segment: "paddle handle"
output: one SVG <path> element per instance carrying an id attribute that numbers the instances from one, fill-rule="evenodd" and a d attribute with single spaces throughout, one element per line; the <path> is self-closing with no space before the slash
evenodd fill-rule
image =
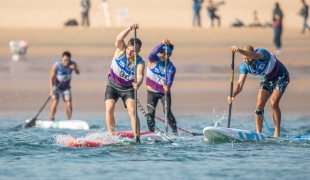
<path id="1" fill-rule="evenodd" d="M 234 73 L 234 57 L 235 53 L 233 51 L 232 53 L 232 58 L 231 71 L 231 75 L 230 82 L 231 80 L 230 93 L 230 97 L 232 97 L 233 89 Z M 230 103 L 229 106 L 228 121 L 227 128 L 230 128 L 231 115 L 232 103 Z"/>

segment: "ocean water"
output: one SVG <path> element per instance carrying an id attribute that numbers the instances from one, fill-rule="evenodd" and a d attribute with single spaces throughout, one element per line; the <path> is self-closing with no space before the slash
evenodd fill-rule
<path id="1" fill-rule="evenodd" d="M 183 179 L 308 179 L 310 172 L 310 141 L 298 142 L 209 142 L 202 137 L 181 133 L 177 138 L 169 136 L 174 143 L 162 142 L 144 141 L 140 144 L 128 140 L 101 147 L 91 148 L 67 147 L 58 142 L 60 138 L 68 136 L 77 137 L 98 136 L 107 132 L 104 120 L 92 115 L 92 118 L 84 119 L 91 126 L 89 131 L 80 130 L 23 128 L 19 127 L 25 120 L 21 118 L 1 118 L 0 133 L 0 179 L 170 179 L 174 178 Z M 310 124 L 308 116 L 292 116 L 295 118 L 283 119 L 282 124 L 282 135 L 301 135 L 310 134 Z M 219 122 L 213 118 L 196 118 L 184 116 L 178 119 L 178 126 L 191 132 L 202 133 L 203 127 L 217 125 L 226 127 L 227 121 L 223 120 Z M 250 117 L 246 119 L 239 120 L 232 118 L 231 127 L 249 130 L 255 130 L 254 118 Z M 128 118 L 124 117 L 117 120 L 117 131 L 130 130 Z M 159 129 L 164 130 L 164 124 L 158 121 L 156 125 Z M 142 121 L 141 130 L 147 130 L 146 123 Z M 265 127 L 263 133 L 269 134 Z M 273 125 L 269 118 L 269 127 Z"/>

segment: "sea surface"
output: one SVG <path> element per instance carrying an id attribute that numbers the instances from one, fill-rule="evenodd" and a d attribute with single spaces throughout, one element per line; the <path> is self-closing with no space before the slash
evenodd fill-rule
<path id="1" fill-rule="evenodd" d="M 206 140 L 201 136 L 194 136 L 180 132 L 179 137 L 168 136 L 174 143 L 164 142 L 142 141 L 142 144 L 126 140 L 105 146 L 95 148 L 67 147 L 60 143 L 63 137 L 96 137 L 107 133 L 104 120 L 101 114 L 89 116 L 90 113 L 78 114 L 90 125 L 90 130 L 47 129 L 31 128 L 26 129 L 21 127 L 25 120 L 24 116 L 28 116 L 32 113 L 16 112 L 14 116 L 5 116 L 6 112 L 1 112 L 0 125 L 0 179 L 122 179 L 309 179 L 310 171 L 310 141 L 300 142 L 281 141 L 275 142 L 211 142 Z M 183 116 L 178 118 L 178 127 L 197 133 L 202 133 L 203 128 L 207 126 L 227 126 L 227 118 L 199 118 Z M 292 115 L 292 117 L 282 119 L 281 135 L 301 135 L 310 134 L 310 123 L 308 115 Z M 255 131 L 255 125 L 252 115 L 248 117 L 239 119 L 233 118 L 231 122 L 231 127 Z M 127 116 L 121 116 L 117 121 L 117 131 L 131 130 Z M 165 129 L 163 123 L 156 121 L 156 125 L 161 131 Z M 141 130 L 147 131 L 146 121 L 142 119 Z M 274 127 L 271 119 L 267 118 L 270 127 Z M 268 134 L 267 130 L 264 126 L 263 133 Z"/>

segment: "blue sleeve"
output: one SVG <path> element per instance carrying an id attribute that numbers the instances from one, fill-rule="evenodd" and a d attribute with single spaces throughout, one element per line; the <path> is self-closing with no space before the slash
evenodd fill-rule
<path id="1" fill-rule="evenodd" d="M 174 78 L 176 71 L 176 70 L 175 66 L 172 66 L 167 76 L 167 84 L 170 88 L 172 86 Z"/>
<path id="2" fill-rule="evenodd" d="M 264 57 L 261 59 L 259 60 L 265 61 L 269 60 L 270 54 L 266 49 L 260 48 L 261 49 L 256 49 L 255 52 L 259 52 L 263 54 Z"/>
<path id="3" fill-rule="evenodd" d="M 162 44 L 160 44 L 153 49 L 151 53 L 150 53 L 148 57 L 150 62 L 156 62 L 158 59 L 157 53 L 158 55 L 158 53 L 164 45 L 165 44 L 160 43 Z"/>
<path id="4" fill-rule="evenodd" d="M 248 70 L 245 62 L 243 60 L 239 68 L 239 73 L 242 74 L 246 74 L 244 75 L 248 74 Z"/>

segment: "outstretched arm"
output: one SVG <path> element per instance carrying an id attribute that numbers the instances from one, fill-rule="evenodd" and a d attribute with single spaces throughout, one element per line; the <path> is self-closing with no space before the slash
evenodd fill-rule
<path id="1" fill-rule="evenodd" d="M 246 57 L 250 59 L 261 59 L 265 56 L 262 53 L 258 52 L 251 51 L 247 50 L 240 49 L 236 46 L 232 46 L 230 49 L 231 52 L 238 52 Z"/>
<path id="2" fill-rule="evenodd" d="M 125 42 L 124 41 L 124 40 L 131 30 L 135 29 L 139 29 L 139 24 L 137 23 L 132 23 L 128 26 L 130 27 L 128 27 L 119 34 L 118 35 L 116 38 L 116 40 L 115 44 L 116 48 L 120 51 L 123 51 L 126 46 Z"/>
<path id="3" fill-rule="evenodd" d="M 149 54 L 148 58 L 150 62 L 154 62 L 157 61 L 157 55 L 161 49 L 165 44 L 170 44 L 170 40 L 165 38 L 165 39 L 162 40 L 161 44 L 160 44 L 154 48 L 150 54 Z"/>
<path id="4" fill-rule="evenodd" d="M 150 62 L 156 62 L 157 60 L 157 55 L 161 49 L 164 45 L 162 43 L 160 44 L 153 49 L 149 55 L 148 58 Z"/>

